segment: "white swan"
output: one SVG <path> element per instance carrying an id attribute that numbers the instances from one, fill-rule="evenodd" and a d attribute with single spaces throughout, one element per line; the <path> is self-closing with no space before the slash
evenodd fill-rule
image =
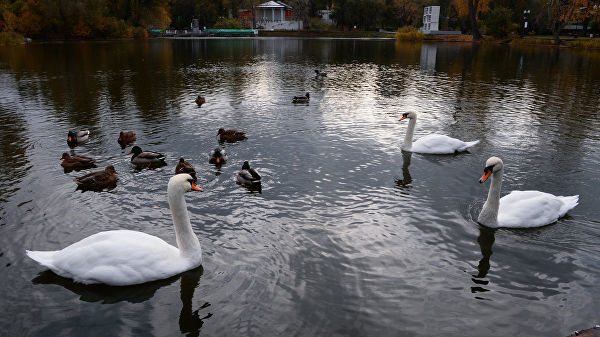
<path id="1" fill-rule="evenodd" d="M 100 283 L 117 286 L 132 285 L 167 278 L 202 265 L 201 247 L 197 237 L 194 233 L 191 226 L 184 197 L 185 192 L 192 190 L 202 191 L 195 183 L 194 179 L 189 174 L 179 174 L 172 177 L 169 181 L 167 189 L 169 203 L 176 235 L 177 248 L 154 236 L 141 232 L 126 230 L 117 230 L 101 232 L 90 236 L 58 251 L 25 251 L 29 257 L 61 276 L 71 278 L 76 282 L 87 284 Z"/>
<path id="2" fill-rule="evenodd" d="M 571 209 L 578 205 L 578 195 L 572 196 L 555 196 L 551 194 L 538 191 L 513 191 L 500 199 L 500 194 L 503 172 L 503 163 L 501 159 L 497 157 L 491 157 L 486 161 L 486 165 L 483 176 L 479 179 L 480 183 L 484 183 L 491 174 L 491 184 L 487 199 L 478 218 L 478 222 L 488 227 L 499 228 L 497 227 L 519 228 L 540 227 L 556 222 L 559 218 L 564 216 Z"/>
<path id="3" fill-rule="evenodd" d="M 409 112 L 403 114 L 399 122 L 407 118 L 410 119 L 402 148 L 403 150 L 412 152 L 430 154 L 452 154 L 452 153 L 465 151 L 470 147 L 475 145 L 480 141 L 465 142 L 461 140 L 443 135 L 435 134 L 430 134 L 419 139 L 413 142 L 413 137 L 417 116 L 417 112 Z"/>

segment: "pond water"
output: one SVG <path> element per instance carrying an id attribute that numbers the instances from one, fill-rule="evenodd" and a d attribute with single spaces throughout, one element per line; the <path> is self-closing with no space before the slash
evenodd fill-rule
<path id="1" fill-rule="evenodd" d="M 559 336 L 600 323 L 600 211 L 598 195 L 600 171 L 600 53 L 541 48 L 459 44 L 404 44 L 391 40 L 265 39 L 198 39 L 30 44 L 0 49 L 0 289 L 0 336 L 129 336 L 133 335 L 282 336 L 511 336 Z M 140 230 L 176 244 L 165 188 L 180 156 L 195 165 L 202 191 L 185 194 L 192 223 L 203 249 L 204 266 L 163 281 L 128 287 L 84 286 L 56 276 L 26 256 L 24 250 L 57 250 L 99 231 L 117 229 Z M 478 184 L 487 157 L 500 156 L 505 164 L 503 191 L 535 189 L 559 195 L 580 195 L 580 204 L 555 224 L 528 230 L 488 229 L 475 223 L 487 195 L 489 184 Z M 468 152 L 455 155 L 412 155 L 399 150 L 408 124 L 398 118 L 409 109 L 420 112 L 414 138 L 434 132 L 481 142 Z M 116 187 L 102 192 L 76 192 L 73 179 L 91 170 L 64 173 L 59 160 L 63 152 L 93 156 L 101 168 L 113 164 L 120 176 Z M 120 130 L 137 130 L 137 146 L 166 154 L 168 167 L 137 170 L 117 141 Z M 220 127 L 246 130 L 248 140 L 223 144 L 230 159 L 220 170 L 208 163 L 207 153 L 219 145 L 215 136 Z M 234 176 L 246 159 L 264 176 L 260 193 L 236 185 Z M 65 141 L 70 129 L 90 129 L 90 141 L 70 150 Z M 291 97 L 311 93 L 310 104 L 292 105 Z M 315 79 L 314 68 L 329 72 L 325 79 Z M 202 108 L 193 101 L 198 94 L 207 98 Z"/>

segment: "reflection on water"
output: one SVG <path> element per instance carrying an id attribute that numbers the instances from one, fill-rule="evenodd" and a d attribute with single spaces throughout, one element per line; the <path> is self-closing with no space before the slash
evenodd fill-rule
<path id="1" fill-rule="evenodd" d="M 403 178 L 401 179 L 396 179 L 395 181 L 397 186 L 402 189 L 409 189 L 412 181 L 412 177 L 411 176 L 408 168 L 410 165 L 412 154 L 412 152 L 402 150 L 402 158 L 403 162 L 402 167 L 402 174 Z"/>
<path id="2" fill-rule="evenodd" d="M 257 38 L 253 39 L 197 39 L 30 44 L 0 49 L 0 157 L 0 286 L 4 291 L 0 323 L 6 336 L 93 335 L 205 335 L 463 335 L 467 325 L 470 335 L 551 335 L 590 325 L 600 308 L 598 245 L 600 210 L 595 206 L 600 173 L 600 96 L 600 54 L 596 52 L 465 44 L 418 44 L 379 40 Z M 204 274 L 186 275 L 122 291 L 82 286 L 48 276 L 39 265 L 25 257 L 25 249 L 54 250 L 103 230 L 126 229 L 142 231 L 175 243 L 166 193 L 166 184 L 181 156 L 194 164 L 203 193 L 186 195 L 190 218 L 204 251 Z M 500 156 L 505 164 L 504 195 L 512 190 L 540 190 L 559 195 L 580 195 L 580 203 L 566 218 L 553 225 L 528 231 L 483 229 L 473 221 L 489 191 L 477 183 L 484 161 L 491 156 Z M 98 167 L 114 166 L 119 175 L 117 186 L 108 193 L 74 193 L 73 179 L 92 170 L 65 173 L 60 165 L 67 131 L 89 128 L 90 140 L 69 153 L 96 158 Z M 396 121 L 407 109 L 421 112 L 415 139 L 433 132 L 481 142 L 468 153 L 454 156 L 428 156 L 400 151 L 405 128 Z M 222 144 L 230 159 L 220 167 L 209 165 L 207 154 L 219 144 L 214 134 L 220 128 L 245 130 L 247 140 Z M 134 145 L 166 154 L 168 166 L 140 170 L 131 165 L 128 150 Z M 235 176 L 246 159 L 265 177 L 259 191 L 250 191 L 235 184 Z M 121 130 L 138 131 L 136 142 L 123 150 L 116 141 Z M 292 105 L 291 97 L 310 91 L 310 105 Z M 315 79 L 315 69 L 327 70 L 327 78 Z M 200 109 L 194 101 L 199 94 L 207 99 Z"/>
<path id="3" fill-rule="evenodd" d="M 480 247 L 482 257 L 479 261 L 477 268 L 478 274 L 473 276 L 472 281 L 477 285 L 470 288 L 473 293 L 483 292 L 490 291 L 484 287 L 482 287 L 490 282 L 486 278 L 487 274 L 490 269 L 490 258 L 492 254 L 492 249 L 495 239 L 495 229 L 492 229 L 481 226 L 479 226 L 479 236 L 477 237 L 477 241 Z"/>
<path id="4" fill-rule="evenodd" d="M 194 311 L 193 305 L 194 291 L 198 286 L 203 270 L 202 266 L 194 269 L 166 279 L 146 283 L 139 285 L 117 287 L 98 284 L 92 285 L 85 285 L 57 275 L 49 270 L 39 273 L 32 281 L 33 284 L 42 285 L 57 285 L 67 289 L 78 295 L 80 300 L 87 302 L 100 302 L 104 304 L 112 304 L 124 301 L 131 303 L 141 303 L 152 298 L 158 289 L 169 285 L 180 279 L 180 289 L 181 311 L 179 317 L 179 326 L 181 333 L 187 336 L 199 336 L 200 332 L 205 320 L 211 317 L 212 313 L 207 313 L 200 319 L 200 312 L 211 305 L 207 302 Z"/>

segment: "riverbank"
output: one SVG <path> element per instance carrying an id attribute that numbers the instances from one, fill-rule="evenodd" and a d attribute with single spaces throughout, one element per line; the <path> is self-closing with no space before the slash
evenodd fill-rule
<path id="1" fill-rule="evenodd" d="M 261 37 L 296 37 L 319 38 L 327 37 L 332 38 L 391 38 L 391 39 L 395 38 L 395 32 L 386 32 L 364 31 L 330 31 L 326 30 L 322 31 L 310 30 L 312 31 L 266 31 L 260 30 L 258 36 Z"/>

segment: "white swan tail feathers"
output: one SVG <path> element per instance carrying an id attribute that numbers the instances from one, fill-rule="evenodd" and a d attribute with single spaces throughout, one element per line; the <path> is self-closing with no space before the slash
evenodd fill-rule
<path id="1" fill-rule="evenodd" d="M 458 151 L 465 151 L 469 148 L 479 143 L 481 141 L 477 140 L 476 141 L 466 142 L 464 142 L 464 146 L 458 149 Z"/>
<path id="2" fill-rule="evenodd" d="M 55 254 L 59 251 L 32 251 L 26 250 L 26 255 L 40 264 L 50 269 L 54 269 L 54 265 L 53 261 Z"/>
<path id="3" fill-rule="evenodd" d="M 561 200 L 563 204 L 559 211 L 560 217 L 563 217 L 569 211 L 578 205 L 578 203 L 579 195 L 576 195 L 572 196 L 558 196 L 557 198 Z"/>

